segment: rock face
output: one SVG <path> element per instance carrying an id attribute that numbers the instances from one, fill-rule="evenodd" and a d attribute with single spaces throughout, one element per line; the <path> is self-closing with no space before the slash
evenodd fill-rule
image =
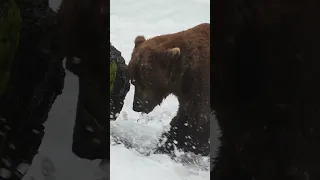
<path id="1" fill-rule="evenodd" d="M 17 6 L 14 2 L 13 0 L 3 0 L 0 4 L 0 60 L 0 97 L 1 95 L 5 89 L 8 81 L 10 77 L 10 66 L 14 58 L 14 56 L 19 40 L 19 35 L 21 23 L 21 19 L 20 12 Z"/>
<path id="2" fill-rule="evenodd" d="M 8 170 L 12 172 L 10 179 L 21 179 L 24 173 L 18 172 L 17 167 L 23 163 L 31 164 L 34 157 L 36 155 L 44 134 L 44 128 L 43 123 L 47 120 L 48 114 L 54 101 L 61 93 L 63 88 L 65 73 L 62 64 L 63 56 L 57 51 L 59 46 L 53 37 L 55 24 L 54 17 L 55 13 L 49 8 L 47 0 L 38 0 L 34 1 L 24 0 L 14 0 L 19 8 L 22 21 L 19 42 L 14 59 L 11 65 L 11 75 L 5 91 L 0 98 L 0 133 L 0 156 L 7 160 L 1 162 L 0 167 Z"/>
<path id="3" fill-rule="evenodd" d="M 116 49 L 115 47 L 110 44 L 110 64 L 114 63 L 115 61 L 116 65 L 116 74 L 114 82 L 115 83 L 111 86 L 113 87 L 110 93 L 110 120 L 115 120 L 122 109 L 124 102 L 124 100 L 127 94 L 130 89 L 129 77 L 128 75 L 127 66 L 123 57 L 121 56 L 121 52 Z"/>
<path id="4" fill-rule="evenodd" d="M 110 147 L 109 136 L 109 121 L 100 121 L 94 118 L 94 116 L 102 117 L 105 111 L 95 111 L 94 113 L 90 113 L 90 109 L 97 109 L 96 106 L 104 106 L 105 102 L 97 101 L 90 103 L 85 103 L 84 97 L 88 96 L 92 99 L 104 99 L 104 95 L 99 95 L 95 89 L 96 84 L 92 83 L 88 84 L 89 81 L 83 81 L 79 77 L 79 82 L 80 86 L 76 119 L 73 137 L 73 146 L 72 144 L 73 151 L 78 157 L 92 160 L 97 159 L 109 159 L 109 151 Z M 114 76 L 110 78 L 110 86 L 114 87 L 110 91 L 110 114 L 108 113 L 110 120 L 115 120 L 122 109 L 125 97 L 128 92 L 130 87 L 128 74 L 127 71 L 127 66 L 119 51 L 110 44 L 110 65 L 112 68 L 110 69 Z M 83 70 L 81 64 L 72 63 L 72 60 L 67 60 L 67 69 L 79 76 L 84 77 L 80 74 Z M 105 94 L 108 93 L 106 90 Z"/>
<path id="5" fill-rule="evenodd" d="M 79 92 L 75 125 L 73 135 L 73 140 L 72 149 L 74 154 L 80 158 L 91 159 L 109 159 L 109 151 L 110 147 L 109 138 L 110 135 L 109 130 L 110 121 L 116 118 L 116 114 L 121 111 L 124 97 L 128 91 L 129 81 L 126 77 L 124 61 L 119 53 L 112 49 L 110 55 L 107 50 L 110 50 L 109 31 L 108 23 L 105 22 L 109 19 L 108 5 L 107 1 L 63 0 L 59 8 L 57 18 L 59 27 L 58 34 L 61 41 L 62 51 L 67 60 L 65 67 L 79 77 Z M 117 67 L 112 89 L 109 88 L 110 76 L 108 69 L 110 66 L 110 61 L 114 62 L 113 66 Z M 110 90 L 111 92 L 111 99 L 112 103 L 110 105 Z M 110 110 L 112 115 L 110 116 Z"/>
<path id="6" fill-rule="evenodd" d="M 108 20 L 109 20 L 109 8 L 108 1 L 101 0 L 95 1 L 79 0 L 63 0 L 58 10 L 57 17 L 58 25 L 59 29 L 57 34 L 60 40 L 62 51 L 67 60 L 66 68 L 78 76 L 79 80 L 79 91 L 76 118 L 73 136 L 72 150 L 75 155 L 81 158 L 90 159 L 109 159 L 109 124 L 110 112 L 109 114 L 110 96 L 109 97 L 110 90 L 108 80 L 110 83 L 110 76 L 108 73 L 110 55 L 108 52 L 110 48 Z"/>

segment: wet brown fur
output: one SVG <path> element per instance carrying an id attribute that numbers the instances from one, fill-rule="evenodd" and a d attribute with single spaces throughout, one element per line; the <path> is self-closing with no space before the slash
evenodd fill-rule
<path id="1" fill-rule="evenodd" d="M 161 103 L 170 93 L 178 97 L 179 107 L 177 114 L 170 123 L 172 127 L 169 133 L 169 138 L 168 143 L 175 139 L 179 142 L 178 147 L 184 150 L 207 155 L 209 151 L 209 123 L 210 107 L 209 103 L 210 95 L 210 76 L 210 24 L 203 23 L 187 30 L 172 34 L 163 35 L 157 36 L 147 40 L 142 36 L 138 36 L 135 40 L 135 47 L 132 53 L 132 56 L 128 66 L 132 81 L 135 86 L 135 93 L 134 106 L 137 106 L 137 101 L 141 99 L 140 103 L 148 114 L 153 108 Z M 187 140 L 185 136 L 191 136 L 193 140 Z M 178 135 L 172 135 L 176 131 Z M 188 126 L 183 125 L 188 122 Z M 185 142 L 190 144 L 185 146 Z M 196 149 L 191 148 L 194 145 Z"/>

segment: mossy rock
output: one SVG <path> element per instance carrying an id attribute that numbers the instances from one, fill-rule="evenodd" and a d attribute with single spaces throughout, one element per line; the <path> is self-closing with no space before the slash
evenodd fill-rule
<path id="1" fill-rule="evenodd" d="M 115 62 L 114 61 L 110 63 L 110 93 L 112 92 L 113 86 L 115 82 L 116 78 L 117 70 L 117 66 Z"/>
<path id="2" fill-rule="evenodd" d="M 123 106 L 125 98 L 127 94 L 130 89 L 129 77 L 128 75 L 127 66 L 124 59 L 121 55 L 121 52 L 114 47 L 110 44 L 110 120 L 116 120 Z"/>
<path id="3" fill-rule="evenodd" d="M 2 0 L 0 3 L 0 59 L 0 97 L 5 89 L 10 76 L 10 70 L 11 64 L 14 59 L 14 56 L 19 43 L 21 22 L 22 22 L 19 9 L 13 0 Z"/>

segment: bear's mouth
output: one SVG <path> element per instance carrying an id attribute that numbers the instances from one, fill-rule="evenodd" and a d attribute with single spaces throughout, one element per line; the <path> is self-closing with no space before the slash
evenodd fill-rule
<path id="1" fill-rule="evenodd" d="M 132 109 L 134 110 L 132 111 L 138 112 L 142 114 L 148 114 L 153 110 L 151 110 L 148 108 L 146 108 L 142 106 L 138 106 L 134 105 Z"/>

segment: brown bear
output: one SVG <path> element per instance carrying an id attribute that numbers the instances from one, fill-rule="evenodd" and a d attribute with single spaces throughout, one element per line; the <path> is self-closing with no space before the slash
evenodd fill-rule
<path id="1" fill-rule="evenodd" d="M 284 0 L 257 0 L 253 1 L 241 0 L 235 2 L 231 0 L 223 1 L 212 1 L 213 25 L 212 37 L 213 39 L 211 75 L 211 95 L 212 101 L 211 106 L 214 110 L 221 130 L 221 143 L 210 177 L 215 180 L 229 180 L 234 179 L 253 180 L 320 180 L 320 84 L 320 23 L 319 19 L 320 15 L 319 1 L 309 0 L 294 0 L 290 1 Z"/>
<path id="2" fill-rule="evenodd" d="M 196 26 L 187 30 L 176 33 L 157 36 L 147 40 L 142 36 L 136 37 L 131 59 L 128 66 L 131 82 L 135 87 L 133 110 L 137 112 L 148 113 L 152 111 L 156 106 L 161 104 L 164 99 L 170 94 L 176 95 L 180 105 L 177 114 L 172 120 L 170 124 L 171 128 L 169 132 L 162 135 L 168 140 L 160 146 L 156 152 L 172 154 L 175 148 L 188 152 L 204 155 L 209 155 L 210 117 L 210 106 L 209 102 L 210 96 L 210 24 L 205 23 Z"/>

